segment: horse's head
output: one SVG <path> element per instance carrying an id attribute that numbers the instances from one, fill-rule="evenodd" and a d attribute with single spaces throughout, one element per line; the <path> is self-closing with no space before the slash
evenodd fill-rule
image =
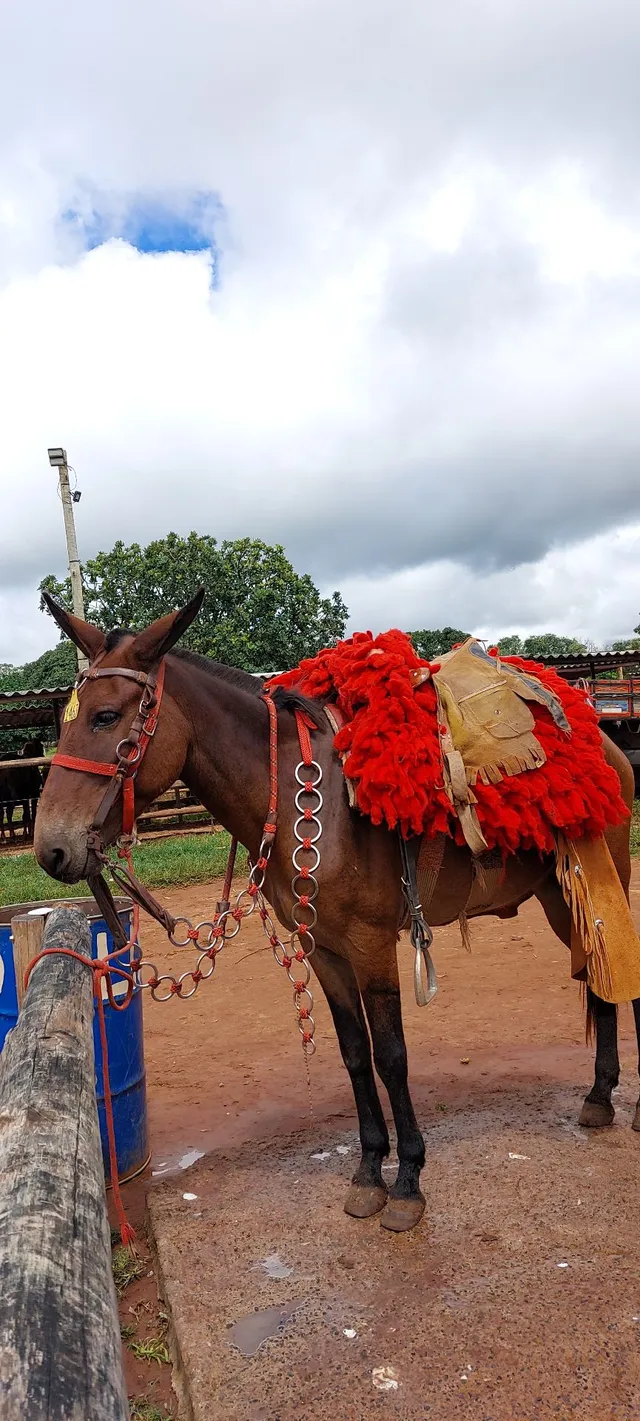
<path id="1" fill-rule="evenodd" d="M 202 588 L 183 609 L 157 620 L 140 633 L 121 631 L 104 634 L 100 629 L 68 613 L 47 595 L 47 606 L 65 634 L 76 644 L 91 663 L 88 674 L 79 678 L 76 690 L 66 710 L 57 754 L 96 765 L 115 766 L 131 749 L 127 738 L 152 694 L 155 678 L 164 658 L 196 616 L 205 594 Z M 79 768 L 70 769 L 54 762 L 39 801 L 34 844 L 37 861 L 52 876 L 68 884 L 81 880 L 93 867 L 89 836 L 100 813 L 109 784 L 109 776 Z M 136 814 L 179 778 L 186 758 L 190 730 L 188 722 L 169 690 L 165 690 L 156 729 L 134 777 Z M 123 830 L 123 794 L 118 793 L 100 825 L 100 837 L 105 845 L 113 842 Z"/>

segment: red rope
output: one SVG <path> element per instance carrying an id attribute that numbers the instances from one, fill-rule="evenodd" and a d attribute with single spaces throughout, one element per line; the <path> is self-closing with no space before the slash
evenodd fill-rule
<path id="1" fill-rule="evenodd" d="M 67 948 L 55 948 L 45 949 L 35 957 L 26 969 L 24 980 L 25 991 L 33 968 L 44 957 L 51 955 L 68 955 L 91 969 L 94 979 L 94 994 L 97 1004 L 102 1061 L 105 1111 L 109 1154 L 110 1176 L 117 1219 L 119 1224 L 122 1243 L 131 1246 L 136 1238 L 135 1231 L 128 1221 L 120 1193 L 112 1100 L 109 1075 L 107 1035 L 101 986 L 102 977 L 106 979 L 109 1003 L 116 1011 L 124 1010 L 131 1001 L 134 986 L 133 975 L 114 960 L 127 950 L 126 947 L 99 962 Z M 127 980 L 127 995 L 121 1003 L 116 1002 L 112 991 L 111 975 L 114 971 Z"/>

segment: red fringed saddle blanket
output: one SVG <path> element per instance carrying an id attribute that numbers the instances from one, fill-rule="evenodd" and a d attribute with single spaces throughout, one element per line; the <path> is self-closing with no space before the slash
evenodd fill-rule
<path id="1" fill-rule="evenodd" d="M 420 659 L 407 635 L 395 629 L 374 638 L 371 633 L 359 633 L 273 679 L 271 684 L 297 688 L 307 696 L 337 703 L 346 721 L 334 740 L 347 778 L 354 785 L 357 807 L 375 823 L 401 828 L 404 835 L 445 833 L 472 846 L 475 831 L 480 851 L 497 847 L 507 854 L 534 848 L 546 853 L 555 852 L 558 831 L 568 840 L 593 839 L 628 816 L 616 773 L 605 761 L 596 715 L 584 693 L 568 685 L 552 669 L 516 658 L 497 659 L 472 640 L 432 665 Z M 464 826 L 463 802 L 470 821 Z"/>

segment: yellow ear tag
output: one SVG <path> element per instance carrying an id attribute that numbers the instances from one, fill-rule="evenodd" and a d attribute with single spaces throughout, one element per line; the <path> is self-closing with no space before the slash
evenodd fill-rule
<path id="1" fill-rule="evenodd" d="M 71 722 L 77 718 L 79 711 L 79 700 L 77 690 L 74 688 L 65 710 L 63 719 L 65 723 Z"/>

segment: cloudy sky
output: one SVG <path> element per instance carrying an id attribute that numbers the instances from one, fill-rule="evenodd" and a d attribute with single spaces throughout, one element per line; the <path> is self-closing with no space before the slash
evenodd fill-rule
<path id="1" fill-rule="evenodd" d="M 0 24 L 0 385 L 1 430 L 0 661 L 24 662 L 54 643 L 53 628 L 37 611 L 36 585 L 45 572 L 64 570 L 64 526 L 46 446 L 64 444 L 83 493 L 76 515 L 81 556 L 109 547 L 118 536 L 145 542 L 170 530 L 280 540 L 300 571 L 310 571 L 324 590 L 341 588 L 356 627 L 460 625 L 483 634 L 554 629 L 603 641 L 628 634 L 640 616 L 640 7 L 632 0 L 280 0 L 110 0 L 26 0 L 5 8 Z"/>

